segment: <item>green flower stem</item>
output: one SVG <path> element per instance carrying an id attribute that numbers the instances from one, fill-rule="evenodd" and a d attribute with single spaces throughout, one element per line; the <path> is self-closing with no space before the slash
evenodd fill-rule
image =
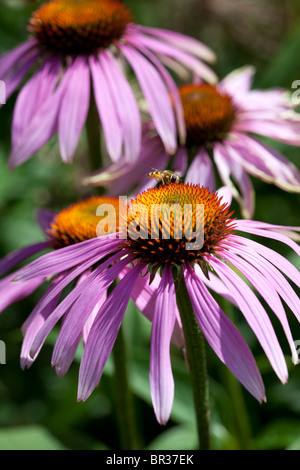
<path id="1" fill-rule="evenodd" d="M 209 408 L 209 398 L 205 344 L 205 340 L 203 335 L 196 320 L 193 309 L 186 286 L 183 274 L 177 280 L 177 275 L 173 275 L 176 289 L 176 295 L 177 303 L 182 323 L 186 346 L 187 355 L 190 372 L 191 381 L 195 410 L 200 450 L 208 450 L 210 447 L 210 442 L 209 421 L 210 417 Z"/>
<path id="2" fill-rule="evenodd" d="M 101 147 L 100 126 L 99 117 L 94 96 L 92 90 L 91 92 L 90 104 L 86 122 L 86 128 L 88 147 L 89 167 L 89 171 L 92 172 L 102 167 Z"/>
<path id="3" fill-rule="evenodd" d="M 118 425 L 121 450 L 139 450 L 139 444 L 138 433 L 136 427 L 136 419 L 132 393 L 129 387 L 126 348 L 122 325 L 121 327 L 113 348 L 114 374 L 114 385 L 115 397 L 116 413 Z"/>

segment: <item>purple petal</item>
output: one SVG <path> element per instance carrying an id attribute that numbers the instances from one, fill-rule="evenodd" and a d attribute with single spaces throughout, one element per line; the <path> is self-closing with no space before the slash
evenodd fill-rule
<path id="1" fill-rule="evenodd" d="M 81 286 L 81 293 L 71 307 L 66 318 L 65 318 L 55 345 L 52 358 L 52 365 L 55 365 L 60 362 L 62 357 L 68 353 L 69 348 L 71 348 L 74 342 L 82 333 L 85 324 L 93 310 L 105 293 L 108 288 L 123 268 L 129 261 L 128 257 L 119 261 L 109 268 L 105 270 L 105 266 L 111 263 L 113 259 L 111 259 L 98 268 L 99 275 L 95 277 L 95 273 L 84 280 Z"/>
<path id="2" fill-rule="evenodd" d="M 0 312 L 4 311 L 8 306 L 25 298 L 31 294 L 41 283 L 43 283 L 44 279 L 36 279 L 24 282 L 25 283 L 16 283 L 12 282 L 13 280 L 14 274 L 12 274 L 0 280 Z"/>
<path id="3" fill-rule="evenodd" d="M 214 52 L 207 46 L 201 42 L 193 38 L 174 31 L 151 27 L 141 26 L 143 25 L 137 25 L 137 29 L 142 32 L 157 37 L 173 44 L 177 47 L 181 49 L 185 50 L 190 54 L 196 55 L 200 58 L 209 62 L 213 62 L 216 60 L 216 56 Z"/>
<path id="4" fill-rule="evenodd" d="M 0 61 L 1 79 L 4 79 L 8 72 L 16 66 L 18 65 L 19 61 L 25 57 L 27 53 L 37 45 L 37 42 L 34 38 L 33 40 L 29 40 L 0 56 Z"/>
<path id="5" fill-rule="evenodd" d="M 210 264 L 230 291 L 235 298 L 240 309 L 252 329 L 257 337 L 274 370 L 282 382 L 285 384 L 288 378 L 288 373 L 284 357 L 268 315 L 253 292 L 243 280 L 229 267 L 214 257 L 210 256 Z"/>
<path id="6" fill-rule="evenodd" d="M 117 336 L 127 305 L 129 301 L 132 289 L 137 279 L 142 268 L 140 265 L 135 265 L 117 285 L 113 290 L 101 308 L 91 328 L 80 365 L 78 391 L 78 400 L 86 400 L 90 395 L 99 382 L 104 368 Z"/>
<path id="7" fill-rule="evenodd" d="M 174 384 L 170 356 L 170 344 L 175 322 L 176 297 L 175 292 L 175 288 L 170 269 L 166 268 L 163 273 L 162 278 L 157 290 L 157 295 L 155 305 L 151 334 L 150 374 L 150 384 L 152 400 L 155 414 L 157 419 L 160 424 L 165 424 L 169 419 L 173 403 L 174 395 Z"/>
<path id="8" fill-rule="evenodd" d="M 287 245 L 291 248 L 300 256 L 300 247 L 292 240 L 288 236 L 284 235 L 285 228 L 286 227 L 282 226 L 282 233 L 278 230 L 278 226 L 274 226 L 271 224 L 261 222 L 242 220 L 237 220 L 236 223 L 237 229 L 248 233 L 260 236 L 277 240 Z"/>
<path id="9" fill-rule="evenodd" d="M 49 241 L 45 242 L 41 242 L 22 248 L 11 253 L 5 257 L 0 260 L 0 275 L 1 275 L 8 271 L 15 266 L 26 259 L 39 252 L 47 248 L 50 248 L 51 245 Z"/>
<path id="10" fill-rule="evenodd" d="M 243 245 L 252 249 L 257 253 L 258 253 L 270 262 L 284 273 L 290 279 L 300 288 L 300 274 L 296 267 L 285 258 L 285 257 L 261 244 L 247 238 L 234 235 L 230 235 L 230 240 L 236 241 L 239 245 Z"/>
<path id="11" fill-rule="evenodd" d="M 199 326 L 209 344 L 221 360 L 252 395 L 260 402 L 265 399 L 265 391 L 261 376 L 251 352 L 248 346 L 238 331 L 228 318 L 197 276 L 190 267 L 185 272 L 186 283 L 189 294 Z"/>
<path id="12" fill-rule="evenodd" d="M 68 84 L 63 95 L 59 112 L 58 131 L 59 145 L 63 161 L 67 162 L 71 160 L 74 154 L 84 124 L 86 120 L 90 102 L 90 71 L 85 57 L 78 56 L 75 60 L 72 65 L 67 68 L 66 76 L 68 77 Z"/>
<path id="13" fill-rule="evenodd" d="M 240 206 L 243 213 L 243 216 L 248 218 L 250 216 L 248 208 L 253 211 L 253 195 L 251 192 L 250 195 L 246 194 L 247 198 L 247 207 L 243 198 L 232 181 L 230 177 L 232 169 L 235 167 L 236 163 L 232 161 L 230 156 L 224 146 L 215 142 L 213 150 L 214 160 L 218 170 L 221 179 L 224 185 L 228 187 L 231 191 L 232 195 L 238 202 Z M 242 173 L 244 184 L 246 183 L 248 189 L 250 182 L 245 173 Z M 245 193 L 245 186 L 243 186 L 243 190 Z M 239 170 L 235 169 L 235 173 Z"/>
<path id="14" fill-rule="evenodd" d="M 57 322 L 61 317 L 73 308 L 73 304 L 78 300 L 82 293 L 86 291 L 97 276 L 106 269 L 107 266 L 121 255 L 117 253 L 101 264 L 97 269 L 87 276 L 85 280 L 81 283 L 78 283 L 76 287 L 62 301 L 52 313 L 44 324 L 40 329 L 35 337 L 30 350 L 30 356 L 35 357 L 37 353 L 41 348 L 46 338 Z M 57 290 L 61 290 L 62 286 L 66 284 L 66 279 L 69 280 L 69 275 L 66 275 L 64 279 L 57 285 L 57 289 L 53 289 L 51 299 L 57 294 Z M 81 267 L 80 275 L 88 269 L 91 266 L 83 265 Z M 74 337 L 72 337 L 71 347 L 78 334 Z M 89 300 L 87 296 L 83 296 L 83 301 Z M 49 302 L 49 295 L 46 300 Z M 99 299 L 99 294 L 97 289 L 97 294 Z M 130 262 L 128 258 L 126 262 Z M 41 310 L 42 304 L 39 307 Z M 72 275 L 73 279 L 74 275 Z"/>
<path id="15" fill-rule="evenodd" d="M 17 145 L 17 141 L 25 134 L 30 123 L 35 115 L 43 105 L 50 95 L 52 96 L 58 77 L 60 62 L 60 58 L 52 58 L 48 57 L 43 63 L 41 67 L 34 73 L 32 77 L 22 88 L 17 98 L 14 110 L 12 128 L 12 146 Z"/>
<path id="16" fill-rule="evenodd" d="M 133 45 L 138 49 L 139 49 L 143 46 L 159 55 L 162 62 L 164 61 L 164 57 L 172 58 L 181 63 L 193 71 L 197 75 L 210 83 L 217 83 L 217 76 L 207 65 L 193 56 L 170 43 L 165 43 L 153 37 L 146 36 L 135 32 L 133 35 L 126 35 L 127 42 Z"/>
<path id="17" fill-rule="evenodd" d="M 47 254 L 38 259 L 21 269 L 15 279 L 17 281 L 22 281 L 38 277 L 47 277 L 66 270 L 86 262 L 98 256 L 99 261 L 105 256 L 111 253 L 114 247 L 117 247 L 120 243 L 120 241 L 115 239 L 111 240 L 108 236 L 103 238 L 95 238 L 76 244 L 65 247 Z"/>
<path id="18" fill-rule="evenodd" d="M 26 367 L 30 367 L 34 360 L 30 355 L 30 351 L 34 340 L 39 331 L 49 316 L 53 311 L 56 307 L 60 297 L 61 291 L 59 290 L 53 297 L 50 302 L 47 302 L 43 309 L 38 310 L 34 313 L 29 316 L 26 321 L 22 326 L 22 330 L 24 334 L 24 339 L 22 344 L 21 355 L 21 366 L 23 370 Z M 52 292 L 62 278 L 64 276 L 61 276 L 55 279 L 54 279 L 43 298 L 47 295 Z"/>
<path id="19" fill-rule="evenodd" d="M 138 278 L 132 291 L 132 298 L 140 312 L 151 322 L 153 321 L 153 317 L 154 313 L 158 287 L 161 279 L 159 275 L 155 276 L 151 284 L 150 283 L 150 273 L 145 276 Z M 172 343 L 179 348 L 183 348 L 185 344 L 184 338 L 181 326 L 181 321 L 180 323 L 176 320 L 172 336 Z M 127 267 L 120 273 L 119 278 L 122 279 L 127 272 L 131 267 Z M 176 304 L 175 306 L 175 312 L 176 318 L 179 318 L 179 313 Z"/>
<path id="20" fill-rule="evenodd" d="M 105 76 L 101 65 L 98 59 L 92 56 L 90 56 L 89 61 L 92 76 L 95 99 L 103 130 L 105 137 L 107 149 L 110 156 L 114 161 L 120 158 L 122 151 L 122 143 L 123 137 L 121 124 L 119 118 L 112 94 L 110 90 L 110 87 Z"/>
<path id="21" fill-rule="evenodd" d="M 255 71 L 254 67 L 250 66 L 247 66 L 234 71 L 228 75 L 219 83 L 218 88 L 223 91 L 233 96 L 241 94 L 246 94 L 249 90 L 252 84 Z"/>
<path id="22" fill-rule="evenodd" d="M 51 227 L 51 225 L 53 222 L 57 214 L 51 210 L 45 209 L 39 209 L 37 213 L 37 221 L 40 226 L 45 234 L 48 236 L 48 231 Z"/>
<path id="23" fill-rule="evenodd" d="M 38 59 L 40 55 L 40 53 L 34 49 L 28 53 L 24 58 L 12 72 L 11 74 L 6 77 L 4 81 L 6 88 L 6 101 L 20 84 L 31 68 Z"/>
<path id="24" fill-rule="evenodd" d="M 266 270 L 266 262 L 263 266 L 262 273 L 259 269 L 260 261 L 258 256 L 252 256 L 247 252 L 247 257 L 246 262 L 232 253 L 225 251 L 222 256 L 235 266 L 242 273 L 265 300 L 276 315 L 282 325 L 290 346 L 294 363 L 298 363 L 298 357 L 294 343 L 285 312 L 277 291 L 281 289 L 278 283 L 279 276 L 277 276 L 276 269 L 272 271 L 271 266 Z M 268 278 L 266 278 L 266 272 L 268 272 Z M 237 254 L 243 254 L 241 249 L 239 251 L 242 252 Z M 299 299 L 297 307 L 299 309 Z"/>
<path id="25" fill-rule="evenodd" d="M 248 218 L 252 218 L 254 213 L 254 205 L 255 193 L 250 179 L 245 171 L 241 165 L 235 165 L 237 164 L 229 159 L 229 164 L 231 172 L 240 189 L 240 193 L 242 194 L 241 208 L 243 217 Z M 224 150 L 228 152 L 230 157 L 230 146 L 226 147 Z"/>
<path id="26" fill-rule="evenodd" d="M 160 75 L 154 66 L 133 48 L 122 44 L 121 50 L 130 64 L 138 80 L 139 84 L 148 103 L 150 112 L 156 128 L 165 146 L 168 153 L 174 153 L 177 147 L 176 136 L 176 127 L 174 113 L 168 91 Z"/>
<path id="27" fill-rule="evenodd" d="M 238 159 L 241 154 L 241 163 L 245 168 L 248 171 L 254 175 L 273 183 L 285 190 L 290 191 L 295 191 L 299 192 L 300 186 L 300 174 L 297 168 L 281 154 L 263 143 L 252 137 L 233 133 L 233 136 L 238 136 L 238 142 L 234 144 L 236 151 L 235 159 Z M 233 146 L 231 151 L 234 151 Z M 246 147 L 247 152 L 244 151 Z"/>
<path id="28" fill-rule="evenodd" d="M 48 97 L 48 98 L 36 113 L 24 132 L 13 145 L 9 159 L 9 165 L 11 169 L 19 165 L 27 160 L 43 146 L 50 139 L 57 129 L 57 124 L 58 114 L 62 96 L 66 85 L 64 78 L 54 93 Z"/>
<path id="29" fill-rule="evenodd" d="M 207 187 L 212 192 L 215 188 L 215 184 L 214 171 L 213 166 L 211 160 L 204 147 L 200 147 L 198 151 L 188 169 L 185 181 L 194 184 L 199 184 L 200 186 Z"/>
<path id="30" fill-rule="evenodd" d="M 137 103 L 130 86 L 127 80 L 121 72 L 112 55 L 104 51 L 99 55 L 99 60 L 101 64 L 103 71 L 106 76 L 107 82 L 110 86 L 112 95 L 114 99 L 115 107 L 118 113 L 123 132 L 125 156 L 129 162 L 136 160 L 140 151 L 141 143 L 141 119 Z"/>

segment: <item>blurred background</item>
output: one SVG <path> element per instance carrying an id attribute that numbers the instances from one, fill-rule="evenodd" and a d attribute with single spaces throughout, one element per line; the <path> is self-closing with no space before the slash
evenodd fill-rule
<path id="1" fill-rule="evenodd" d="M 20 328 L 43 292 L 42 287 L 27 299 L 8 308 L 0 317 L 0 339 L 6 343 L 6 364 L 0 364 L 0 449 L 120 449 L 118 429 L 115 413 L 113 367 L 111 360 L 107 364 L 100 385 L 85 403 L 76 403 L 77 381 L 80 352 L 66 376 L 59 379 L 50 365 L 55 332 L 50 335 L 38 358 L 30 370 L 21 371 L 19 361 L 22 338 Z M 300 80 L 300 0 L 208 0 L 125 0 L 138 23 L 172 29 L 200 39 L 216 52 L 218 60 L 214 67 L 220 79 L 235 68 L 250 64 L 256 68 L 255 87 L 262 88 L 282 86 L 290 90 L 294 80 Z M 276 377 L 255 338 L 239 312 L 231 311 L 230 315 L 252 349 L 264 379 L 268 401 L 261 406 L 240 386 L 209 348 L 207 352 L 210 390 L 212 447 L 216 449 L 300 449 L 300 365 L 292 366 L 288 345 L 274 314 L 270 316 L 286 357 L 290 375 L 289 382 L 283 386 Z M 57 209 L 91 194 L 92 190 L 79 186 L 80 177 L 86 173 L 85 160 L 86 141 L 83 135 L 73 164 L 62 165 L 55 137 L 36 155 L 12 173 L 6 168 L 10 145 L 10 128 L 16 93 L 0 110 L 0 256 L 44 238 L 36 223 L 36 212 L 40 207 Z M 149 385 L 149 352 L 150 326 L 131 302 L 125 316 L 124 331 L 128 346 L 128 364 L 140 438 L 140 448 L 160 450 L 195 449 L 197 445 L 192 398 L 185 362 L 180 352 L 172 349 L 172 360 L 175 383 L 175 400 L 170 422 L 164 427 L 157 425 L 151 404 Z M 256 206 L 255 219 L 276 224 L 300 226 L 300 196 L 286 193 L 272 186 L 253 180 L 256 191 Z M 0 0 L 0 53 L 7 51 L 27 39 L 26 27 L 29 15 L 41 2 L 20 0 Z M 300 149 L 273 142 L 272 146 L 281 151 L 300 168 Z M 289 250 L 266 241 L 269 246 L 281 252 L 299 268 L 299 259 Z M 300 326 L 289 311 L 287 312 L 294 340 L 300 340 Z"/>

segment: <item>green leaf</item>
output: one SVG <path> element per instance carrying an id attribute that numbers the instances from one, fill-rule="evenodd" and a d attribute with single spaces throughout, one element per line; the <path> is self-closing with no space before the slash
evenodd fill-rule
<path id="1" fill-rule="evenodd" d="M 0 429 L 0 449 L 3 450 L 64 450 L 65 448 L 61 443 L 44 428 L 41 426 L 23 426 L 21 427 L 15 427 L 3 429 Z"/>

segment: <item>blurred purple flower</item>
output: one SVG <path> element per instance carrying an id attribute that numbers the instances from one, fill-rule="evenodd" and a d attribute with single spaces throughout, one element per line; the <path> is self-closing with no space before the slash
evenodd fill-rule
<path id="1" fill-rule="evenodd" d="M 152 166 L 161 170 L 169 168 L 184 176 L 185 181 L 215 189 L 215 166 L 223 184 L 231 188 L 233 197 L 239 202 L 244 217 L 251 218 L 254 212 L 254 192 L 249 174 L 269 183 L 273 183 L 283 190 L 300 193 L 300 174 L 297 168 L 280 153 L 257 137 L 257 135 L 295 146 L 300 146 L 300 114 L 295 112 L 293 103 L 286 90 L 281 89 L 259 90 L 250 90 L 254 72 L 252 67 L 246 67 L 230 74 L 215 86 L 204 84 L 183 85 L 180 90 L 187 132 L 187 142 L 185 146 L 179 146 L 176 155 L 171 158 L 165 151 L 160 138 L 155 132 L 150 122 L 145 124 L 143 131 L 142 149 L 138 159 L 131 164 L 123 158 L 85 178 L 83 183 L 95 185 L 110 185 L 110 194 L 114 194 L 118 191 L 125 192 L 132 188 L 136 191 L 155 185 L 155 181 L 147 182 L 146 176 Z"/>
<path id="2" fill-rule="evenodd" d="M 177 144 L 177 120 L 181 141 L 185 138 L 182 109 L 175 82 L 163 64 L 176 70 L 180 65 L 210 82 L 216 82 L 215 74 L 201 60 L 212 61 L 216 58 L 213 52 L 201 42 L 178 33 L 134 24 L 130 11 L 120 0 L 54 0 L 43 5 L 33 14 L 28 27 L 33 36 L 22 44 L 0 57 L 0 75 L 6 86 L 7 98 L 14 92 L 29 72 L 33 70 L 33 74 L 19 93 L 14 110 L 12 128 L 12 148 L 8 165 L 13 168 L 27 160 L 36 152 L 57 132 L 61 156 L 64 162 L 72 160 L 90 106 L 91 84 L 109 155 L 114 162 L 124 155 L 130 163 L 136 159 L 140 151 L 141 129 L 141 119 L 137 101 L 126 75 L 127 70 L 132 69 L 147 103 L 150 113 L 167 152 L 175 152 Z M 171 107 L 170 94 L 176 106 Z"/>

